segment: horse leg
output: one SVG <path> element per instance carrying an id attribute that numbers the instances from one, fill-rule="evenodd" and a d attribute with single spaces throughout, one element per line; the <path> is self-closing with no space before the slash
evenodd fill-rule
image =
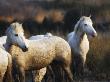
<path id="1" fill-rule="evenodd" d="M 73 64 L 74 62 L 74 71 L 75 71 L 74 73 L 77 77 L 79 74 L 79 68 L 78 70 L 79 66 L 79 59 L 80 61 L 79 56 L 75 55 L 73 59 L 74 59 Z"/>
<path id="2" fill-rule="evenodd" d="M 81 65 L 82 63 L 81 68 L 83 68 L 79 70 L 81 70 L 81 75 L 84 75 L 85 71 L 84 72 L 85 68 L 86 56 L 87 55 L 85 55 L 81 57 Z"/>
<path id="3" fill-rule="evenodd" d="M 5 73 L 4 78 L 3 77 L 4 82 L 12 82 L 12 59 L 10 55 L 8 55 L 8 64 L 7 69 Z"/>
<path id="4" fill-rule="evenodd" d="M 53 82 L 55 82 L 55 77 L 54 72 L 50 64 L 49 66 L 47 66 L 48 69 L 51 74 L 50 75 L 52 76 Z M 51 78 L 51 77 L 50 76 L 50 78 Z"/>
<path id="5" fill-rule="evenodd" d="M 89 71 L 86 64 L 86 54 L 83 58 L 83 68 L 84 72 L 83 70 L 84 74 L 84 75 L 88 73 Z"/>
<path id="6" fill-rule="evenodd" d="M 52 82 L 55 82 L 55 76 L 51 65 L 48 65 L 47 68 L 46 74 L 44 78 L 45 80 L 45 82 L 50 82 L 48 81 L 52 80 Z"/>
<path id="7" fill-rule="evenodd" d="M 15 65 L 13 61 L 12 66 L 12 75 L 14 82 L 19 82 L 18 69 L 17 71 L 16 63 Z"/>
<path id="8" fill-rule="evenodd" d="M 0 73 L 0 82 L 4 82 L 3 79 L 3 74 L 1 73 L 2 71 Z"/>
<path id="9" fill-rule="evenodd" d="M 52 62 L 50 66 L 48 66 L 49 71 L 47 71 L 47 74 L 49 72 L 49 74 L 45 75 L 49 78 L 45 81 L 47 82 L 49 81 L 56 82 L 63 82 L 65 78 L 64 77 L 64 71 L 61 66 L 62 66 L 62 63 L 59 61 L 54 61 L 53 64 Z"/>
<path id="10" fill-rule="evenodd" d="M 73 76 L 69 65 L 64 65 L 63 68 L 70 81 L 68 82 L 73 82 Z"/>
<path id="11" fill-rule="evenodd" d="M 23 67 L 19 67 L 19 75 L 18 73 L 20 81 L 21 82 L 25 82 L 25 71 Z"/>
<path id="12" fill-rule="evenodd" d="M 61 65 L 65 72 L 69 80 L 69 82 L 73 82 L 73 75 L 71 69 L 72 60 L 71 57 L 71 53 L 70 52 L 66 53 L 68 52 L 63 52 L 60 58 L 59 62 L 61 62 Z M 65 55 L 66 55 L 66 56 L 65 57 Z"/>
<path id="13" fill-rule="evenodd" d="M 25 74 L 25 82 L 34 82 L 34 72 L 36 71 L 31 70 L 33 71 L 30 70 L 28 71 L 26 71 Z"/>
<path id="14" fill-rule="evenodd" d="M 4 79 L 4 82 L 12 82 L 12 70 L 10 65 L 9 67 L 8 65 L 7 70 L 3 79 Z"/>
<path id="15" fill-rule="evenodd" d="M 46 73 L 46 68 L 46 67 L 39 70 L 36 71 L 35 76 L 35 80 L 34 78 L 35 82 L 41 82 L 43 78 Z"/>
<path id="16" fill-rule="evenodd" d="M 75 69 L 75 71 L 77 76 L 82 76 L 84 73 L 84 62 L 85 64 L 84 59 L 81 55 L 76 55 L 78 56 L 74 56 L 75 67 L 74 65 Z"/>
<path id="17" fill-rule="evenodd" d="M 62 65 L 64 70 L 70 81 L 68 82 L 73 82 L 73 76 L 70 66 L 71 68 L 71 55 L 68 55 L 68 58 L 65 58 L 65 56 L 62 60 Z"/>

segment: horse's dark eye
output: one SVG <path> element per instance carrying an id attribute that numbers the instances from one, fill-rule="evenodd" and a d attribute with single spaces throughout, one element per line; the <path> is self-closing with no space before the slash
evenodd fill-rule
<path id="1" fill-rule="evenodd" d="M 87 26 L 87 24 L 83 24 L 86 26 Z"/>
<path id="2" fill-rule="evenodd" d="M 15 36 L 18 36 L 18 34 L 15 34 Z"/>

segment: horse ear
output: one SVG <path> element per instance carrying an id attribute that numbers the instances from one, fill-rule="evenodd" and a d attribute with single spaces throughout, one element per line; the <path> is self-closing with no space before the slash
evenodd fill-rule
<path id="1" fill-rule="evenodd" d="M 20 22 L 19 21 L 19 25 L 22 26 L 24 24 Z"/>
<path id="2" fill-rule="evenodd" d="M 91 14 L 89 16 L 91 19 Z"/>
<path id="3" fill-rule="evenodd" d="M 22 26 L 22 23 L 19 24 Z"/>
<path id="4" fill-rule="evenodd" d="M 20 22 L 18 23 L 21 25 L 24 23 Z"/>

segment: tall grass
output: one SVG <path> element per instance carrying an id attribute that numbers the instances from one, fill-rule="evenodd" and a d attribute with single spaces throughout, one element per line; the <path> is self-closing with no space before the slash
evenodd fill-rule
<path id="1" fill-rule="evenodd" d="M 87 65 L 88 67 L 92 72 L 94 76 L 97 80 L 110 80 L 110 70 L 109 72 L 110 68 L 110 35 L 109 37 L 110 33 L 106 32 L 108 33 L 98 33 L 98 37 L 95 38 L 90 41 L 90 48 L 87 58 Z"/>

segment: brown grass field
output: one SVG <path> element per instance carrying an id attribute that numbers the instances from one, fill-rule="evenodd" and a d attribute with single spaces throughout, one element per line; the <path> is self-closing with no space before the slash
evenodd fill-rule
<path id="1" fill-rule="evenodd" d="M 98 36 L 97 37 L 90 41 L 90 48 L 87 58 L 87 65 L 88 67 L 91 71 L 93 75 L 96 80 L 100 80 L 104 81 L 102 80 L 106 81 L 110 80 L 110 71 L 109 73 L 110 67 L 110 35 L 109 37 L 110 33 L 110 32 L 106 32 L 108 33 L 98 33 Z"/>

